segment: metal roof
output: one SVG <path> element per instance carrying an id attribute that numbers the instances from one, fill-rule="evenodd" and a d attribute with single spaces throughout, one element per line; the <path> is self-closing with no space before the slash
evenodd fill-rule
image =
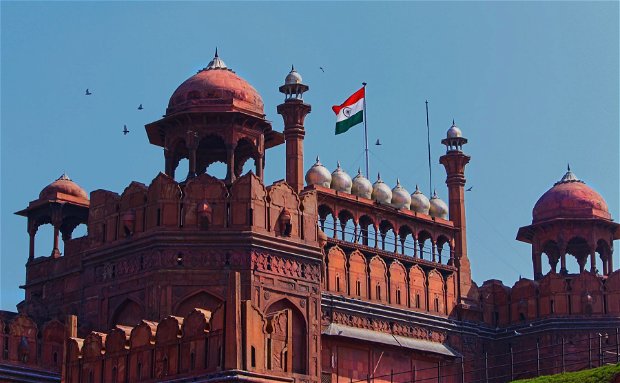
<path id="1" fill-rule="evenodd" d="M 322 335 L 335 336 L 378 343 L 420 351 L 428 352 L 453 357 L 462 357 L 460 354 L 445 344 L 418 339 L 411 338 L 364 329 L 351 327 L 339 324 L 331 323 L 327 328 L 322 331 Z"/>

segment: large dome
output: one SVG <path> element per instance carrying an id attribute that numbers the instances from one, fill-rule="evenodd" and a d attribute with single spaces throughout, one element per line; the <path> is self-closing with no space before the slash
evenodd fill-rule
<path id="1" fill-rule="evenodd" d="M 550 189 L 539 198 L 533 210 L 533 223 L 544 221 L 556 218 L 592 218 L 596 217 L 600 218 L 611 219 L 606 202 L 598 193 L 576 177 L 569 168 L 566 174 Z"/>
<path id="2" fill-rule="evenodd" d="M 250 84 L 232 71 L 218 56 L 217 50 L 215 56 L 208 66 L 181 84 L 175 91 L 171 97 L 166 112 L 166 116 L 181 112 L 194 111 L 236 111 L 247 112 L 259 117 L 264 117 L 264 105 L 261 96 Z"/>
<path id="3" fill-rule="evenodd" d="M 83 199 L 88 199 L 88 196 L 85 190 L 83 189 L 69 178 L 66 174 L 64 174 L 56 180 L 47 186 L 41 191 L 39 195 L 39 199 L 44 200 L 49 200 L 57 198 L 58 193 L 67 195 Z"/>

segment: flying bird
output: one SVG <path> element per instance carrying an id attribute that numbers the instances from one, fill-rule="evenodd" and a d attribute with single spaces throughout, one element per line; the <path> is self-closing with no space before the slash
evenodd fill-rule
<path id="1" fill-rule="evenodd" d="M 85 95 L 89 96 L 87 95 L 92 95 L 92 93 L 90 92 L 88 88 L 87 88 L 85 92 Z"/>
<path id="2" fill-rule="evenodd" d="M 137 109 L 139 110 L 143 110 L 143 108 L 142 104 L 140 104 Z"/>
<path id="3" fill-rule="evenodd" d="M 472 186 L 467 189 L 466 190 L 466 191 L 470 192 L 468 191 L 472 191 L 473 186 Z"/>
<path id="4" fill-rule="evenodd" d="M 128 130 L 126 125 L 124 125 L 124 127 L 123 131 L 122 131 L 124 135 L 127 135 L 130 131 Z"/>
<path id="5" fill-rule="evenodd" d="M 382 145 L 379 138 L 378 140 L 377 138 L 375 145 L 380 146 Z"/>
<path id="6" fill-rule="evenodd" d="M 323 67 L 319 67 L 320 70 L 324 73 L 325 72 Z"/>

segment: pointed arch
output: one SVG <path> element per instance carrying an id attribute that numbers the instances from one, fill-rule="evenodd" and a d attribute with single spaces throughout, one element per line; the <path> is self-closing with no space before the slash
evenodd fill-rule
<path id="1" fill-rule="evenodd" d="M 109 325 L 109 327 L 113 327 L 115 325 L 122 325 L 133 326 L 140 322 L 144 317 L 144 310 L 142 305 L 135 300 L 131 298 L 127 298 L 119 304 L 113 311 Z"/>
<path id="2" fill-rule="evenodd" d="M 195 308 L 205 309 L 211 312 L 214 312 L 218 306 L 222 304 L 223 300 L 207 290 L 202 289 L 198 291 L 193 291 L 180 299 L 173 310 L 173 315 L 184 318 L 189 316 Z"/>
<path id="3" fill-rule="evenodd" d="M 286 329 L 290 337 L 287 337 L 286 343 L 282 345 L 282 349 L 277 348 L 273 349 L 271 355 L 280 358 L 284 361 L 290 361 L 283 364 L 286 367 L 292 366 L 292 372 L 302 374 L 306 374 L 308 370 L 308 335 L 306 318 L 304 314 L 297 305 L 287 298 L 283 298 L 269 305 L 265 310 L 267 318 L 280 312 L 287 311 L 291 313 L 287 317 L 291 319 L 286 324 Z"/>
<path id="4" fill-rule="evenodd" d="M 347 294 L 347 277 L 346 255 L 342 249 L 338 246 L 334 246 L 329 249 L 327 256 L 327 290 L 341 294 Z"/>
<path id="5" fill-rule="evenodd" d="M 349 257 L 349 267 L 348 271 L 349 281 L 350 295 L 359 298 L 368 298 L 368 287 L 367 285 L 368 281 L 367 264 L 365 256 L 359 250 L 354 250 Z"/>
<path id="6" fill-rule="evenodd" d="M 407 296 L 407 280 L 406 282 L 407 275 L 405 267 L 398 260 L 394 260 L 390 265 L 389 269 L 390 291 L 390 302 L 395 305 L 404 306 L 406 307 L 408 305 Z"/>
<path id="7" fill-rule="evenodd" d="M 411 308 L 415 310 L 422 311 L 427 311 L 427 301 L 426 278 L 426 274 L 419 265 L 413 265 L 409 271 L 409 279 Z"/>
<path id="8" fill-rule="evenodd" d="M 429 311 L 433 313 L 442 315 L 446 313 L 445 306 L 445 286 L 444 279 L 441 274 L 441 273 L 434 269 L 428 273 L 428 283 Z"/>
<path id="9" fill-rule="evenodd" d="M 371 260 L 369 264 L 370 284 L 370 293 L 371 299 L 381 302 L 388 302 L 387 296 L 388 292 L 387 290 L 388 286 L 387 279 L 387 267 L 384 260 L 378 256 L 374 256 Z"/>

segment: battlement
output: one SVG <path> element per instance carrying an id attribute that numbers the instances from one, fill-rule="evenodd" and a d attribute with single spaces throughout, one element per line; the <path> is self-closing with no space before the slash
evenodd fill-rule
<path id="1" fill-rule="evenodd" d="M 593 317 L 615 315 L 620 316 L 620 271 L 617 270 L 608 276 L 601 276 L 586 271 L 579 274 L 559 274 L 551 271 L 539 280 L 521 279 L 514 284 L 512 288 L 505 286 L 501 281 L 495 280 L 486 281 L 479 289 L 480 304 L 482 308 L 483 320 L 486 324 L 496 327 L 502 327 L 521 324 L 545 318 L 558 317 Z"/>

